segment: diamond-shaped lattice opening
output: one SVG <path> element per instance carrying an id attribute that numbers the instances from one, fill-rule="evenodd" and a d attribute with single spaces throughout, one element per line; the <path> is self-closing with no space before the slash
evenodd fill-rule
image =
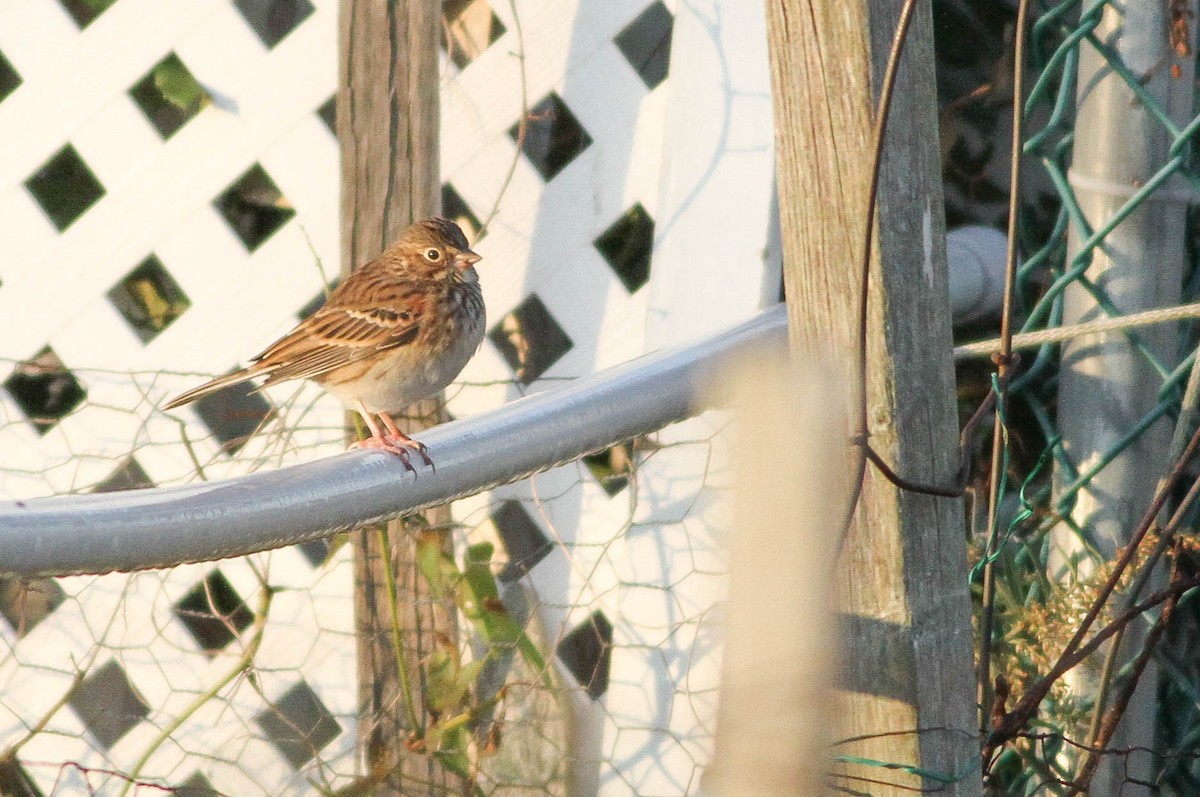
<path id="1" fill-rule="evenodd" d="M 583 461 L 589 471 L 609 497 L 614 497 L 628 486 L 633 467 L 632 444 L 623 443 L 601 452 L 584 457 Z"/>
<path id="2" fill-rule="evenodd" d="M 117 1 L 115 0 L 60 0 L 61 3 L 81 29 L 86 27 Z"/>
<path id="3" fill-rule="evenodd" d="M 207 779 L 201 774 L 197 772 L 181 785 L 175 788 L 171 794 L 175 797 L 221 797 L 220 793 L 215 790 Z"/>
<path id="4" fill-rule="evenodd" d="M 0 795 L 7 797 L 45 797 L 43 793 L 21 765 L 15 755 L 0 758 Z"/>
<path id="5" fill-rule="evenodd" d="M 520 145 L 523 152 L 547 182 L 555 176 L 589 146 L 592 140 L 588 134 L 558 95 L 552 92 L 532 107 L 526 120 L 523 142 L 521 138 L 521 123 L 514 125 L 509 130 L 510 137 Z"/>
<path id="6" fill-rule="evenodd" d="M 79 218 L 105 194 L 105 190 L 72 145 L 67 145 L 60 150 L 25 181 L 25 186 L 58 230 L 63 231 Z"/>
<path id="7" fill-rule="evenodd" d="M 265 733 L 268 740 L 293 767 L 298 769 L 316 756 L 318 752 L 341 733 L 341 726 L 305 681 L 301 680 L 271 706 L 258 714 L 254 719 Z"/>
<path id="8" fill-rule="evenodd" d="M 304 557 L 312 567 L 316 568 L 323 564 L 327 558 L 332 548 L 332 544 L 330 538 L 323 538 L 312 540 L 301 543 L 296 546 Z"/>
<path id="9" fill-rule="evenodd" d="M 149 706 L 141 695 L 136 692 L 122 667 L 113 659 L 86 677 L 70 699 L 69 704 L 96 740 L 105 750 L 109 749 L 149 714 Z"/>
<path id="10" fill-rule="evenodd" d="M 502 35 L 507 30 L 496 16 L 487 0 L 443 0 L 443 45 L 452 60 L 460 69 L 464 68 Z"/>
<path id="11" fill-rule="evenodd" d="M 45 435 L 64 417 L 77 407 L 86 398 L 86 391 L 73 374 L 69 371 L 51 348 L 47 346 L 31 360 L 18 364 L 10 377 L 4 382 L 3 387 L 22 410 L 40 435 Z"/>
<path id="12" fill-rule="evenodd" d="M 489 338 L 507 362 L 522 383 L 528 385 L 538 378 L 572 348 L 573 343 L 536 294 L 532 294 L 494 326 L 489 333 Z"/>
<path id="13" fill-rule="evenodd" d="M 221 442 L 221 450 L 227 454 L 235 454 L 264 422 L 272 416 L 274 411 L 271 405 L 261 394 L 254 392 L 251 383 L 241 383 L 223 389 L 197 400 L 194 405 L 197 414 L 209 430 Z"/>
<path id="14" fill-rule="evenodd" d="M 246 22 L 254 31 L 268 49 L 272 49 L 306 19 L 313 11 L 315 6 L 308 0 L 235 0 L 234 4 Z"/>
<path id="15" fill-rule="evenodd" d="M 506 500 L 500 504 L 491 515 L 491 519 L 503 543 L 509 560 L 497 578 L 503 582 L 515 581 L 525 575 L 552 550 L 552 546 L 540 527 L 519 502 L 514 500 Z"/>
<path id="16" fill-rule="evenodd" d="M 649 89 L 653 89 L 665 79 L 668 73 L 673 23 L 673 17 L 662 2 L 658 0 L 649 6 L 617 35 L 614 42 Z"/>
<path id="17" fill-rule="evenodd" d="M 256 163 L 213 202 L 215 206 L 248 250 L 254 251 L 295 215 L 295 211 L 262 166 Z"/>
<path id="18" fill-rule="evenodd" d="M 176 282 L 157 257 L 152 254 L 108 291 L 107 297 L 144 344 L 148 343 L 177 319 L 190 307 L 190 301 Z"/>
<path id="19" fill-rule="evenodd" d="M 223 649 L 254 621 L 253 613 L 219 569 L 210 572 L 207 577 L 186 594 L 174 607 L 174 613 L 196 641 L 202 651 L 211 656 Z"/>
<path id="20" fill-rule="evenodd" d="M 96 485 L 92 491 L 97 493 L 121 491 L 153 487 L 155 484 L 133 456 L 129 456 L 124 462 L 103 481 Z"/>
<path id="21" fill-rule="evenodd" d="M 167 139 L 211 102 L 211 96 L 194 78 L 177 54 L 171 53 L 151 69 L 149 73 L 130 89 L 130 96 L 143 112 L 162 138 Z"/>
<path id="22" fill-rule="evenodd" d="M 610 667 L 613 629 L 603 612 L 596 611 L 586 620 L 565 636 L 557 647 L 556 654 L 593 700 L 600 698 L 607 690 Z"/>
<path id="23" fill-rule="evenodd" d="M 336 137 L 337 133 L 336 126 L 336 95 L 333 95 L 315 111 L 319 117 L 323 122 L 331 133 Z"/>
<path id="24" fill-rule="evenodd" d="M 0 577 L 0 612 L 18 638 L 28 633 L 62 604 L 65 599 L 65 593 L 54 579 L 41 579 L 25 580 L 9 577 Z M 1 790 L 0 794 L 7 794 Z"/>
<path id="25" fill-rule="evenodd" d="M 319 310 L 325 303 L 330 295 L 340 281 L 341 280 L 337 280 L 326 289 L 321 290 L 316 294 L 297 311 L 297 317 L 302 320 L 306 319 Z"/>
<path id="26" fill-rule="evenodd" d="M 15 69 L 0 51 L 0 102 L 7 98 L 22 82 L 22 79 Z"/>
<path id="27" fill-rule="evenodd" d="M 474 242 L 481 228 L 481 222 L 451 183 L 443 183 L 442 188 L 442 215 L 458 224 L 463 231 L 469 242 Z"/>
<path id="28" fill-rule="evenodd" d="M 594 241 L 594 245 L 630 293 L 635 292 L 647 282 L 650 272 L 654 233 L 654 221 L 640 203 L 636 203 Z"/>

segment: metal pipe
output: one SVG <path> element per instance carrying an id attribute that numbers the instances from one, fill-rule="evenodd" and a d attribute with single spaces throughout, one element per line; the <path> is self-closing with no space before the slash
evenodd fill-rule
<path id="1" fill-rule="evenodd" d="M 777 306 L 734 328 L 695 344 L 654 353 L 548 391 L 514 401 L 494 411 L 432 428 L 421 435 L 437 467 L 409 473 L 394 455 L 363 449 L 271 472 L 257 473 L 222 481 L 152 489 L 0 502 L 0 572 L 26 577 L 141 570 L 230 557 L 285 546 L 436 505 L 523 478 L 691 416 L 722 403 L 722 376 L 730 365 L 765 349 L 786 348 L 787 322 L 784 306 Z"/>
<path id="2" fill-rule="evenodd" d="M 1167 3 L 1107 2 L 1086 2 L 1085 15 L 1104 5 L 1093 43 L 1080 49 L 1075 133 L 1070 182 L 1088 229 L 1072 228 L 1068 243 L 1068 264 L 1089 263 L 1085 275 L 1123 315 L 1179 304 L 1185 258 L 1187 202 L 1192 198 L 1182 176 L 1176 175 L 1146 196 L 1142 191 L 1174 156 L 1178 133 L 1193 115 L 1195 32 L 1186 24 L 1180 29 L 1173 22 L 1195 18 L 1197 0 Z M 1119 331 L 1070 341 L 1063 345 L 1058 398 L 1058 418 L 1062 444 L 1078 473 L 1106 463 L 1072 498 L 1071 518 L 1087 535 L 1086 543 L 1065 525 L 1055 531 L 1050 561 L 1052 571 L 1086 576 L 1095 565 L 1084 552 L 1088 546 L 1109 560 L 1123 547 L 1166 470 L 1171 428 L 1164 420 L 1146 429 L 1140 437 L 1110 461 L 1111 453 L 1158 403 L 1162 368 L 1169 371 L 1177 360 L 1177 329 L 1139 329 L 1142 351 Z M 1104 748 L 1154 747 L 1157 672 L 1147 668 L 1121 722 L 1119 735 L 1099 744 Z M 1106 756 L 1085 790 L 1091 795 L 1149 795 L 1154 768 L 1148 755 L 1125 758 Z M 1105 318 L 1094 291 L 1077 281 L 1064 290 L 1063 324 L 1070 325 Z M 1077 695 L 1095 697 L 1105 693 L 1095 661 L 1075 670 L 1067 679 Z M 1130 660 L 1142 646 L 1140 626 L 1128 633 L 1120 662 Z M 1090 239 L 1111 225 L 1101 244 L 1089 252 Z M 1057 480 L 1061 490 L 1072 474 L 1061 470 Z M 1161 364 L 1151 364 L 1144 354 L 1153 352 Z"/>

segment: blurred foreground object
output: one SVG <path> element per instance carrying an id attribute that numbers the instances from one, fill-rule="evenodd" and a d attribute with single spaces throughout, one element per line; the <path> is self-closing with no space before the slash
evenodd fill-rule
<path id="1" fill-rule="evenodd" d="M 830 735 L 831 680 L 835 636 L 830 610 L 830 578 L 847 497 L 847 427 L 840 393 L 824 375 L 810 369 L 801 375 L 782 362 L 762 358 L 739 371 L 736 410 L 737 483 L 729 610 L 715 756 L 705 786 L 712 795 L 818 795 L 826 792 Z"/>

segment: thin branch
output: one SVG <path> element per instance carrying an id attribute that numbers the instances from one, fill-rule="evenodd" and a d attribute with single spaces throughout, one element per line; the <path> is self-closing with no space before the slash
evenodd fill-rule
<path id="1" fill-rule="evenodd" d="M 249 639 L 237 661 L 226 673 L 209 687 L 199 694 L 168 723 L 163 727 L 132 766 L 119 796 L 123 797 L 134 783 L 141 785 L 140 777 L 143 769 L 155 752 L 186 722 L 237 678 L 251 668 L 260 648 L 274 591 L 266 584 L 262 582 L 252 631 Z"/>
<path id="2" fill-rule="evenodd" d="M 1092 741 L 1093 746 L 1103 748 L 1110 742 L 1139 682 L 1165 631 L 1175 608 L 1180 600 L 1181 592 L 1169 597 L 1149 633 L 1141 650 L 1133 663 L 1131 671 L 1114 703 L 1106 713 Z M 1085 758 L 1074 783 L 1066 795 L 1072 797 L 1085 792 L 1100 762 L 1100 753 L 1090 751 Z M 1115 639 L 1109 650 L 1115 650 L 1119 645 Z M 1177 581 L 1177 572 L 1171 580 Z"/>
<path id="3" fill-rule="evenodd" d="M 525 45 L 520 17 L 515 0 L 509 0 L 519 51 L 516 56 L 520 64 L 520 87 L 521 109 L 513 157 L 492 207 L 481 226 L 477 238 L 483 238 L 494 219 L 498 214 L 501 202 L 514 176 L 523 148 L 526 136 L 529 116 L 528 91 L 528 83 L 526 70 Z"/>

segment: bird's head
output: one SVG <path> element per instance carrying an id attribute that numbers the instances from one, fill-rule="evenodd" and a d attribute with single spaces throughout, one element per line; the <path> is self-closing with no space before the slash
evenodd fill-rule
<path id="1" fill-rule="evenodd" d="M 430 217 L 419 221 L 407 228 L 383 256 L 396 267 L 403 270 L 406 276 L 430 279 L 447 278 L 457 280 L 474 277 L 473 266 L 482 258 L 471 249 L 460 227 L 450 220 L 439 217 Z"/>

